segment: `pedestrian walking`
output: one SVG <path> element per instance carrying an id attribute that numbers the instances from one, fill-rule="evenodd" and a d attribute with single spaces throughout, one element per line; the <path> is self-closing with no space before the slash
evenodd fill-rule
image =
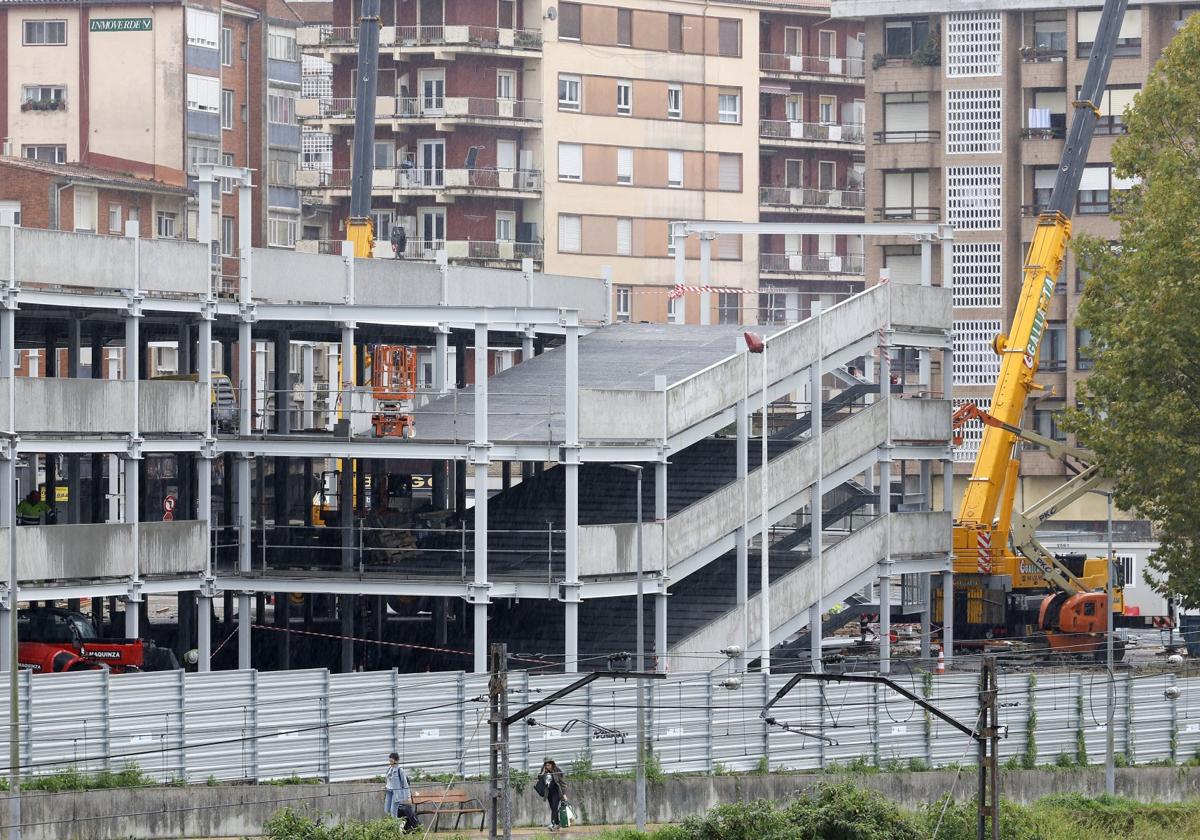
<path id="1" fill-rule="evenodd" d="M 404 831 L 412 831 L 420 827 L 412 801 L 411 787 L 406 772 L 399 766 L 399 756 L 395 751 L 389 754 L 388 765 L 385 772 L 385 812 L 392 817 L 401 817 L 405 820 Z"/>
<path id="2" fill-rule="evenodd" d="M 550 810 L 550 821 L 548 825 L 551 831 L 555 831 L 562 827 L 560 821 L 560 813 L 566 790 L 562 772 L 552 759 L 547 758 L 541 767 L 535 787 L 535 791 L 546 800 Z"/>

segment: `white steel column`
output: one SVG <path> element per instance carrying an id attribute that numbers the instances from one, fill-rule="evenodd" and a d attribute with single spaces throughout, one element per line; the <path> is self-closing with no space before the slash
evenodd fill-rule
<path id="1" fill-rule="evenodd" d="M 890 407 L 892 398 L 891 383 L 890 346 L 884 341 L 879 348 L 879 360 L 881 395 L 885 403 L 887 418 L 886 440 L 879 461 L 879 484 L 880 514 L 884 522 L 884 556 L 878 568 L 880 614 L 879 649 L 879 672 L 885 674 L 890 673 L 890 589 L 892 562 L 890 552 L 891 478 L 890 464 L 891 450 Z"/>
<path id="2" fill-rule="evenodd" d="M 474 330 L 474 442 L 472 458 L 474 466 L 474 560 L 472 601 L 474 606 L 474 672 L 488 673 L 488 630 L 487 626 L 489 598 L 488 555 L 488 477 L 489 471 L 488 442 L 488 333 L 487 323 L 476 323 Z"/>
<path id="3" fill-rule="evenodd" d="M 770 510 L 769 497 L 769 410 L 768 367 L 767 363 L 769 350 L 768 339 L 763 335 L 763 351 L 759 356 L 761 375 L 761 448 L 760 479 L 761 510 L 760 581 L 760 670 L 764 673 L 770 673 L 770 652 L 771 646 L 770 633 L 771 621 L 770 598 L 769 553 Z"/>
<path id="4" fill-rule="evenodd" d="M 251 434 L 251 404 L 253 397 L 252 361 L 253 345 L 251 322 L 253 317 L 251 263 L 251 219 L 252 215 L 250 174 L 247 169 L 238 190 L 239 210 L 239 291 L 240 316 L 238 338 L 239 410 L 239 435 L 244 438 Z M 252 521 L 250 475 L 250 456 L 237 458 L 237 504 L 239 531 L 239 572 L 246 575 L 251 571 Z M 252 597 L 250 592 L 241 592 L 238 596 L 238 669 L 245 670 L 251 668 L 251 618 Z"/>
<path id="5" fill-rule="evenodd" d="M 711 325 L 711 294 L 706 288 L 711 285 L 711 258 L 713 234 L 702 234 L 700 238 L 700 285 L 706 289 L 700 293 L 700 325 Z"/>
<path id="6" fill-rule="evenodd" d="M 354 551 L 354 459 L 340 458 L 339 465 L 337 494 L 338 500 L 338 524 L 341 550 L 340 555 L 342 572 L 353 571 Z M 344 421 L 348 438 L 353 434 L 354 387 L 356 371 L 355 344 L 355 322 L 344 322 L 342 326 L 339 356 L 340 364 L 339 402 L 341 406 L 340 421 Z M 351 639 L 355 634 L 354 617 L 355 595 L 344 594 L 338 597 L 339 626 L 342 638 L 339 651 L 340 671 L 345 674 L 354 670 L 354 644 Z"/>
<path id="7" fill-rule="evenodd" d="M 137 222 L 126 222 L 125 236 L 132 239 L 134 258 L 132 285 L 128 314 L 125 319 L 125 379 L 131 383 L 132 417 L 130 447 L 123 461 L 125 522 L 131 525 L 131 574 L 125 612 L 125 634 L 127 638 L 139 638 L 140 570 L 139 484 L 140 446 L 141 441 L 139 412 L 140 404 L 139 381 L 141 366 L 145 360 L 140 357 L 140 266 L 139 231 Z"/>
<path id="8" fill-rule="evenodd" d="M 204 525 L 203 534 L 205 557 L 205 582 L 197 597 L 197 638 L 198 670 L 203 672 L 211 670 L 212 644 L 211 634 L 212 592 L 210 582 L 213 577 L 211 536 L 212 532 L 211 483 L 213 449 L 209 448 L 198 457 L 197 482 L 197 517 Z M 198 327 L 197 368 L 198 380 L 206 389 L 211 388 L 212 354 L 212 309 L 208 308 Z M 207 436 L 211 442 L 214 437 L 210 414 L 210 425 Z M 216 303 L 210 297 L 210 304 Z"/>
<path id="9" fill-rule="evenodd" d="M 565 557 L 564 578 L 561 596 L 564 602 L 564 670 L 568 673 L 578 672 L 578 627 L 579 605 L 578 554 L 578 521 L 580 452 L 578 433 L 579 366 L 577 325 L 569 324 L 565 329 L 565 440 L 563 450 L 563 461 L 565 488 L 564 517 L 565 539 Z"/>
<path id="10" fill-rule="evenodd" d="M 822 330 L 821 305 L 819 301 L 813 301 L 813 314 L 817 320 L 817 357 L 810 369 L 809 383 L 810 401 L 810 427 L 816 470 L 810 498 L 810 562 L 815 563 L 817 585 L 815 592 L 815 600 L 809 616 L 810 650 L 810 666 L 815 673 L 822 670 L 822 655 L 823 629 L 822 625 L 824 568 L 823 562 L 823 435 L 822 364 Z"/>
<path id="11" fill-rule="evenodd" d="M 447 392 L 446 383 L 448 376 L 448 345 L 449 329 L 446 324 L 438 324 L 435 335 L 435 346 L 433 364 L 433 389 L 439 395 Z"/>
<path id="12" fill-rule="evenodd" d="M 954 605 L 953 590 L 953 571 L 942 572 L 943 600 L 942 623 L 942 645 L 946 663 L 951 662 L 953 655 Z M 942 462 L 943 470 L 943 510 L 953 511 L 953 460 L 947 459 Z M 952 570 L 954 562 L 954 553 L 952 547 L 948 559 Z"/>
<path id="13" fill-rule="evenodd" d="M 918 352 L 918 391 L 924 397 L 931 395 L 932 387 L 931 351 L 926 348 L 920 348 Z M 921 276 L 921 286 L 932 286 L 932 256 L 933 244 L 931 236 L 923 236 L 920 242 Z M 949 252 L 943 254 L 944 259 L 949 259 Z"/>
<path id="14" fill-rule="evenodd" d="M 744 670 L 750 637 L 748 602 L 748 555 L 749 489 L 747 480 L 750 413 L 748 398 L 749 355 L 745 350 L 744 342 L 740 338 L 736 340 L 743 359 L 743 398 L 736 404 L 736 476 L 742 487 L 740 525 L 736 532 L 736 599 L 739 616 L 739 635 L 736 642 L 742 653 L 737 658 L 738 670 Z"/>
<path id="15" fill-rule="evenodd" d="M 306 431 L 315 429 L 315 345 L 311 342 L 304 342 L 301 346 L 301 367 L 302 387 L 301 418 L 300 423 L 301 429 Z"/>
<path id="16" fill-rule="evenodd" d="M 655 598 L 655 637 L 656 671 L 666 673 L 668 661 L 668 639 L 667 634 L 668 600 L 666 574 L 666 555 L 665 542 L 659 546 L 663 566 L 660 575 L 662 588 Z M 668 503 L 668 465 L 664 462 L 657 462 L 655 466 L 655 520 L 661 533 L 665 536 L 667 519 L 669 514 Z"/>
<path id="17" fill-rule="evenodd" d="M 15 477 L 17 437 L 15 427 L 15 314 L 17 286 L 15 276 L 15 229 L 10 227 L 6 230 L 0 227 L 0 236 L 7 238 L 9 247 L 9 264 L 4 267 L 7 280 L 0 306 L 0 373 L 7 396 L 8 411 L 2 419 L 7 439 L 7 447 L 0 461 L 0 523 L 5 529 L 9 566 L 5 608 L 0 614 L 0 669 L 9 671 L 12 694 L 16 693 L 18 668 L 13 667 L 19 586 L 18 582 L 15 531 L 16 524 L 15 509 L 17 503 Z M 10 769 L 10 774 L 16 777 L 18 770 Z"/>

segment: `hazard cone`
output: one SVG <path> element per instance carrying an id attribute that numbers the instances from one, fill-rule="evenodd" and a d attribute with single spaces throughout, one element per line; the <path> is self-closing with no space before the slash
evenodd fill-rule
<path id="1" fill-rule="evenodd" d="M 944 650 L 939 647 L 936 668 L 936 673 L 940 675 L 945 673 L 945 665 Z"/>

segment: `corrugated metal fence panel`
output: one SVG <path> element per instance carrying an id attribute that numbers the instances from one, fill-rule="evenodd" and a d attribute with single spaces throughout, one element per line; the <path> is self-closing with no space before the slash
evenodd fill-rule
<path id="1" fill-rule="evenodd" d="M 1062 753 L 1074 759 L 1077 753 L 1077 738 L 1080 722 L 1079 674 L 1039 674 L 1034 692 L 1037 714 L 1037 734 L 1036 741 L 1038 764 L 1053 764 Z"/>
<path id="2" fill-rule="evenodd" d="M 93 772 L 105 769 L 107 762 L 107 745 L 106 696 L 108 673 L 100 671 L 74 673 L 35 675 L 32 680 L 32 712 L 27 721 L 32 737 L 30 743 L 30 762 L 25 769 L 35 774 L 54 773 L 73 768 Z"/>
<path id="3" fill-rule="evenodd" d="M 1175 716 L 1177 737 L 1176 754 L 1178 760 L 1182 762 L 1195 757 L 1200 757 L 1200 678 L 1192 677 L 1177 680 L 1176 685 L 1180 690 L 1180 696 L 1175 702 Z"/>
<path id="4" fill-rule="evenodd" d="M 525 727 L 527 741 L 525 770 L 534 774 L 548 757 L 553 760 L 566 771 L 577 758 L 591 756 L 593 748 L 604 743 L 600 741 L 593 742 L 587 728 L 576 725 L 567 734 L 560 731 L 573 718 L 590 719 L 589 686 L 565 699 L 566 704 L 556 703 L 539 710 L 531 716 L 537 722 L 547 724 L 531 726 L 526 722 L 517 725 Z M 575 674 L 530 675 L 528 687 L 528 702 L 537 702 L 575 681 L 579 675 Z"/>
<path id="5" fill-rule="evenodd" d="M 1000 760 L 1004 762 L 1012 758 L 1020 759 L 1024 756 L 1027 744 L 1028 722 L 1030 708 L 1029 680 L 1027 675 L 1019 674 L 1001 675 L 999 682 L 999 720 L 1004 736 L 999 743 Z"/>
<path id="6" fill-rule="evenodd" d="M 188 760 L 188 782 L 202 783 L 211 777 L 220 780 L 253 779 L 255 773 L 254 750 L 254 671 L 218 671 L 206 673 L 190 673 L 185 676 L 185 699 L 186 745 Z M 114 683 L 125 678 L 113 678 Z"/>
<path id="7" fill-rule="evenodd" d="M 562 700 L 571 709 L 573 717 L 585 717 L 602 726 L 625 733 L 624 743 L 617 743 L 613 740 L 592 739 L 591 751 L 593 767 L 599 770 L 620 771 L 635 768 L 637 750 L 636 737 L 637 681 L 604 679 L 590 684 L 590 705 L 585 707 L 573 696 Z"/>
<path id="8" fill-rule="evenodd" d="M 294 775 L 304 778 L 324 778 L 326 771 L 327 704 L 328 672 L 322 669 L 267 672 L 259 672 L 257 686 L 257 714 L 258 778 L 264 780 L 287 778 Z"/>
<path id="9" fill-rule="evenodd" d="M 185 777 L 181 751 L 184 744 L 184 671 L 131 674 L 109 681 L 110 735 L 110 766 L 115 770 L 135 765 L 148 775 L 163 783 Z"/>
<path id="10" fill-rule="evenodd" d="M 490 771 L 488 674 L 464 674 L 463 679 L 464 702 L 463 731 L 461 738 L 464 766 L 464 775 L 484 779 L 490 777 Z"/>
<path id="11" fill-rule="evenodd" d="M 398 719 L 395 713 L 396 671 L 329 674 L 329 693 L 328 766 L 330 781 L 349 781 L 373 778 L 383 772 L 389 752 L 400 750 L 401 745 L 396 726 Z"/>
<path id="12" fill-rule="evenodd" d="M 764 725 L 760 715 L 764 702 L 764 675 L 750 674 L 744 676 L 742 687 L 733 691 L 722 687 L 718 676 L 703 674 L 693 683 L 696 691 L 710 694 L 712 703 L 706 703 L 704 693 L 698 693 L 687 713 L 694 722 L 688 729 L 692 737 L 702 745 L 708 727 L 711 733 L 711 760 L 714 767 L 718 765 L 726 771 L 750 771 L 758 765 L 763 755 Z M 705 705 L 711 708 L 707 724 L 704 720 Z"/>
<path id="13" fill-rule="evenodd" d="M 1134 746 L 1133 760 L 1138 764 L 1172 759 L 1172 739 L 1175 722 L 1175 705 L 1163 695 L 1165 690 L 1176 683 L 1174 675 L 1166 674 L 1152 677 L 1131 680 L 1131 741 Z"/>
<path id="14" fill-rule="evenodd" d="M 972 727 L 978 718 L 978 677 L 970 675 L 942 675 L 934 678 L 929 700 L 947 715 Z M 931 764 L 936 767 L 974 762 L 974 748 L 972 739 L 955 728 L 935 718 L 931 721 L 929 731 Z"/>
<path id="15" fill-rule="evenodd" d="M 650 735 L 654 751 L 664 771 L 673 773 L 692 772 L 706 772 L 710 770 L 710 745 L 712 749 L 711 762 L 727 763 L 731 758 L 721 751 L 726 745 L 711 736 L 710 720 L 716 720 L 715 712 L 710 718 L 709 708 L 712 700 L 729 698 L 717 697 L 717 692 L 728 693 L 724 689 L 712 688 L 708 674 L 696 675 L 678 674 L 660 682 L 656 681 L 648 683 L 648 689 L 652 694 L 651 716 L 653 720 Z M 743 694 L 750 689 L 744 687 L 735 694 Z M 740 755 L 740 749 L 732 754 Z"/>
<path id="16" fill-rule="evenodd" d="M 789 731 L 777 726 L 769 728 L 770 767 L 774 770 L 788 769 L 797 770 L 819 769 L 822 765 L 825 746 L 820 740 L 800 733 L 826 734 L 823 730 L 824 712 L 822 698 L 822 686 L 812 682 L 800 682 L 771 709 L 771 716 L 781 723 L 786 723 L 793 731 Z M 787 674 L 771 675 L 770 700 L 789 678 Z M 760 688 L 748 689 L 761 692 Z M 827 695 L 829 687 L 824 686 Z"/>
<path id="17" fill-rule="evenodd" d="M 1103 763 L 1106 749 L 1107 685 L 1105 675 L 1097 671 L 1079 675 L 1078 690 L 1080 694 L 1079 711 L 1089 764 Z M 1126 683 L 1119 677 L 1115 686 L 1114 735 L 1116 752 L 1124 752 L 1126 717 Z"/>
<path id="18" fill-rule="evenodd" d="M 860 684 L 828 685 L 824 694 L 823 715 L 823 732 L 825 736 L 834 739 L 835 743 L 825 745 L 826 766 L 835 763 L 842 767 L 859 761 L 874 764 L 875 754 L 874 737 L 872 729 L 874 698 L 874 686 Z"/>
<path id="19" fill-rule="evenodd" d="M 402 765 L 411 771 L 419 770 L 426 774 L 457 773 L 460 768 L 464 738 L 460 730 L 460 699 L 463 675 L 459 672 L 448 673 L 399 675 L 397 679 L 397 708 L 398 746 Z M 486 727 L 483 734 L 486 744 Z"/>
<path id="20" fill-rule="evenodd" d="M 886 686 L 879 686 L 876 695 L 876 726 L 878 758 L 881 766 L 909 765 L 911 760 L 925 761 L 927 736 L 926 713 L 919 705 L 891 691 Z M 898 674 L 895 678 L 905 689 L 923 698 L 924 690 L 920 680 Z"/>
<path id="21" fill-rule="evenodd" d="M 510 728 L 509 739 L 509 761 L 511 770 L 522 770 L 529 764 L 529 727 L 521 722 Z M 518 671 L 509 673 L 508 709 L 509 715 L 529 704 L 529 689 L 530 675 L 528 671 Z"/>

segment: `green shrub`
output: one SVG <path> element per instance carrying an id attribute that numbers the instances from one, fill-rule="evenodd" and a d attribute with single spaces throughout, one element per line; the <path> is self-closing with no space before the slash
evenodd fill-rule
<path id="1" fill-rule="evenodd" d="M 315 818 L 304 815 L 289 808 L 284 808 L 272 816 L 264 826 L 264 837 L 268 840 L 400 840 L 405 837 L 402 820 L 387 817 L 370 821 L 345 820 L 334 823 L 328 815 L 319 815 Z M 461 834 L 447 836 L 444 840 L 467 840 Z"/>
<path id="2" fill-rule="evenodd" d="M 946 804 L 946 797 L 924 807 L 921 814 L 927 836 L 933 840 L 976 840 L 977 822 L 978 809 L 974 799 Z M 1046 827 L 1043 820 L 1039 819 L 1030 808 L 1002 800 L 1001 807 L 1000 835 L 1002 840 L 1043 840 L 1046 836 Z M 990 836 L 990 822 L 985 836 Z M 942 817 L 943 806 L 946 812 Z"/>

